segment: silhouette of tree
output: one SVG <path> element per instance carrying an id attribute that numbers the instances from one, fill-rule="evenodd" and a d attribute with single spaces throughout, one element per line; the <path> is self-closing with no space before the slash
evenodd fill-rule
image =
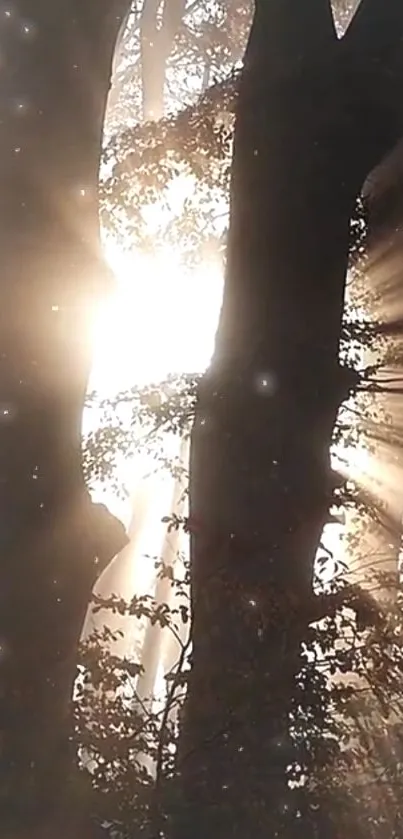
<path id="1" fill-rule="evenodd" d="M 274 0 L 257 4 L 237 99 L 224 299 L 212 365 L 201 383 L 193 435 L 190 477 L 190 516 L 200 524 L 191 537 L 193 632 L 192 668 L 179 753 L 183 802 L 175 837 L 246 836 L 253 818 L 253 835 L 305 835 L 307 829 L 329 836 L 328 814 L 318 800 L 305 820 L 296 818 L 298 795 L 289 788 L 289 766 L 301 760 L 290 730 L 295 684 L 301 669 L 301 647 L 311 620 L 313 564 L 334 488 L 329 451 L 338 410 L 353 388 L 355 376 L 339 359 L 351 215 L 367 177 L 398 142 L 402 128 L 400 110 L 402 7 L 396 2 L 363 1 L 342 39 L 337 38 L 329 2 L 317 0 L 303 6 Z"/>

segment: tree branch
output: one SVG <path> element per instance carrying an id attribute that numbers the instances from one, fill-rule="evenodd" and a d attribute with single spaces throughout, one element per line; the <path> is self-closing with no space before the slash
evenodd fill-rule
<path id="1" fill-rule="evenodd" d="M 255 13 L 245 58 L 248 65 L 255 65 L 257 60 L 262 64 L 262 59 L 272 72 L 280 72 L 301 62 L 337 43 L 337 38 L 330 0 L 307 0 L 303 3 L 295 3 L 295 0 L 255 0 Z"/>
<path id="2" fill-rule="evenodd" d="M 341 63 L 346 74 L 346 79 L 350 78 L 350 107 L 355 110 L 355 135 L 358 142 L 355 149 L 357 163 L 363 163 L 366 177 L 390 153 L 401 137 L 403 128 L 403 110 L 401 102 L 401 89 L 403 82 L 403 0 L 362 0 L 341 42 Z"/>
<path id="3" fill-rule="evenodd" d="M 362 0 L 349 26 L 343 39 L 344 44 L 359 54 L 363 54 L 370 60 L 374 62 L 382 62 L 394 57 L 399 46 L 403 49 L 403 0 Z"/>
<path id="4" fill-rule="evenodd" d="M 375 627 L 379 627 L 383 625 L 383 616 L 378 604 L 372 595 L 357 584 L 349 584 L 339 591 L 317 595 L 313 594 L 308 604 L 306 615 L 310 623 L 317 622 L 327 617 L 334 616 L 341 608 L 345 607 L 354 611 L 356 616 L 358 631 L 368 628 Z"/>

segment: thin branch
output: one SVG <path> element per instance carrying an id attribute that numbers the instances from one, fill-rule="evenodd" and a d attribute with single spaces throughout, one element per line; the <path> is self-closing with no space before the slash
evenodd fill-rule
<path id="1" fill-rule="evenodd" d="M 161 803 L 160 799 L 163 776 L 164 738 L 170 713 L 175 702 L 175 694 L 185 661 L 186 655 L 191 643 L 191 633 L 187 642 L 182 647 L 176 672 L 171 684 L 163 711 L 157 747 L 156 772 L 155 789 L 155 813 L 154 817 L 155 839 L 161 836 Z"/>

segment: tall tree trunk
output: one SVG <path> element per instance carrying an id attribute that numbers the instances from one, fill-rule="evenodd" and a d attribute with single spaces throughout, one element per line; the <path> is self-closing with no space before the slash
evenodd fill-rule
<path id="1" fill-rule="evenodd" d="M 143 117 L 144 121 L 161 119 L 164 114 L 164 95 L 167 61 L 171 53 L 182 19 L 186 4 L 186 0 L 144 0 L 140 23 L 140 44 L 141 54 Z"/>
<path id="2" fill-rule="evenodd" d="M 178 764 L 184 801 L 175 836 L 179 839 L 266 837 L 276 833 L 290 815 L 289 830 L 306 832 L 290 809 L 287 769 L 293 754 L 290 738 L 290 719 L 304 633 L 315 612 L 311 572 L 333 488 L 328 450 L 337 413 L 352 384 L 349 371 L 340 367 L 338 353 L 349 242 L 349 219 L 365 178 L 399 137 L 400 124 L 390 63 L 403 35 L 403 6 L 394 0 L 363 0 L 359 13 L 342 41 L 337 40 L 328 0 L 258 0 L 248 47 L 237 111 L 232 178 L 230 226 L 224 299 L 213 362 L 201 385 L 192 443 L 190 500 L 192 525 L 193 665 Z"/>
<path id="3" fill-rule="evenodd" d="M 69 703 L 74 673 L 76 648 L 92 586 L 100 569 L 122 546 L 126 538 L 122 526 L 101 506 L 91 505 L 84 483 L 81 465 L 80 428 L 90 362 L 90 317 L 97 299 L 110 288 L 111 279 L 102 258 L 99 235 L 97 189 L 104 112 L 107 99 L 114 45 L 130 0 L 20 0 L 1 12 L 0 33 L 2 52 L 0 190 L 1 310 L 0 350 L 1 384 L 0 464 L 1 494 L 0 636 L 2 653 L 0 673 L 0 819 L 3 829 L 14 820 L 33 822 L 49 813 L 66 781 Z"/>

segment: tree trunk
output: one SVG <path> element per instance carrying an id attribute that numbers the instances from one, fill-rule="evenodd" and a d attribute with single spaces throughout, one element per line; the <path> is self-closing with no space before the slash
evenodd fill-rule
<path id="1" fill-rule="evenodd" d="M 144 0 L 140 24 L 140 38 L 142 81 L 143 121 L 158 121 L 164 114 L 164 93 L 166 77 L 166 65 L 174 44 L 175 39 L 181 23 L 187 0 Z"/>
<path id="2" fill-rule="evenodd" d="M 287 0 L 258 0 L 237 107 L 225 291 L 213 362 L 202 383 L 192 443 L 190 502 L 192 527 L 193 664 L 178 764 L 184 804 L 175 835 L 180 839 L 266 837 L 270 835 L 306 835 L 306 824 L 295 818 L 287 780 L 287 767 L 297 755 L 291 743 L 290 730 L 302 640 L 312 616 L 312 570 L 332 491 L 329 449 L 338 409 L 353 383 L 349 371 L 340 367 L 338 353 L 348 252 L 350 216 L 366 176 L 398 139 L 400 128 L 388 63 L 403 34 L 403 7 L 395 2 L 366 0 L 342 42 L 336 38 L 328 0 L 310 0 L 303 5 Z"/>
<path id="3" fill-rule="evenodd" d="M 69 0 L 20 0 L 1 13 L 2 76 L 1 80 L 0 231 L 1 267 L 1 419 L 0 430 L 1 524 L 0 617 L 1 659 L 0 819 L 2 827 L 25 820 L 31 825 L 48 815 L 66 781 L 69 726 L 69 702 L 74 675 L 76 648 L 92 586 L 100 569 L 124 545 L 124 528 L 102 507 L 90 504 L 81 468 L 81 419 L 90 364 L 90 319 L 96 300 L 110 288 L 111 279 L 102 258 L 99 235 L 97 189 L 103 121 L 115 42 L 129 0 Z"/>

